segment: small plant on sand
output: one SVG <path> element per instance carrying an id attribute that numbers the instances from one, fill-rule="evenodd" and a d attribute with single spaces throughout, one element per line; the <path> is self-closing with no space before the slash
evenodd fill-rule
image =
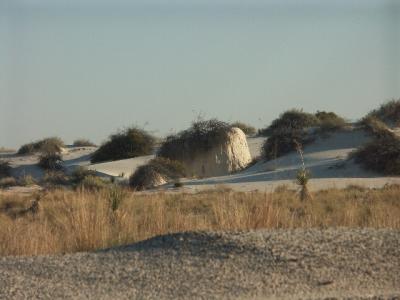
<path id="1" fill-rule="evenodd" d="M 132 187 L 138 190 L 142 190 L 144 189 L 153 187 L 157 185 L 165 183 L 172 180 L 177 180 L 182 177 L 186 176 L 185 168 L 180 162 L 161 157 L 159 157 L 152 160 L 146 165 L 139 167 L 131 176 L 129 182 Z"/>
<path id="2" fill-rule="evenodd" d="M 232 122 L 231 126 L 234 127 L 241 129 L 246 135 L 252 135 L 256 134 L 257 131 L 256 128 L 248 124 L 241 122 L 237 121 L 233 123 Z"/>
<path id="3" fill-rule="evenodd" d="M 78 139 L 74 141 L 73 144 L 74 147 L 96 147 L 96 144 L 95 144 L 89 140 L 87 139 Z"/>
<path id="4" fill-rule="evenodd" d="M 306 168 L 304 160 L 304 155 L 303 151 L 302 146 L 299 142 L 295 140 L 294 142 L 296 146 L 296 149 L 300 157 L 302 165 L 300 170 L 297 172 L 296 179 L 297 183 L 300 187 L 301 188 L 300 193 L 300 200 L 303 201 L 307 200 L 312 199 L 311 193 L 310 192 L 308 188 L 308 183 L 310 179 L 311 175 L 309 171 Z"/>
<path id="5" fill-rule="evenodd" d="M 30 186 L 36 184 L 36 180 L 30 175 L 25 175 L 21 176 L 18 180 L 18 184 L 21 186 Z"/>
<path id="6" fill-rule="evenodd" d="M 104 188 L 107 187 L 108 183 L 107 181 L 97 176 L 94 176 L 90 175 L 85 177 L 84 178 L 80 183 L 78 186 L 87 190 L 93 190 L 91 191 L 100 190 Z"/>
<path id="7" fill-rule="evenodd" d="M 53 188 L 70 184 L 70 179 L 63 171 L 57 170 L 47 170 L 44 175 L 42 179 L 41 184 L 47 187 L 52 188 Z"/>
<path id="8" fill-rule="evenodd" d="M 92 156 L 91 161 L 93 163 L 108 161 L 118 160 L 137 157 L 137 156 L 148 155 L 152 154 L 155 144 L 155 139 L 152 135 L 141 129 L 134 127 L 132 127 L 117 133 L 110 136 L 109 140 L 102 144 Z"/>

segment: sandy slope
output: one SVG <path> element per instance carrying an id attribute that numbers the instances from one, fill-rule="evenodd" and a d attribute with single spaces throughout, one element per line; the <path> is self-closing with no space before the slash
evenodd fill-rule
<path id="1" fill-rule="evenodd" d="M 370 187 L 380 187 L 386 184 L 400 183 L 400 177 L 383 177 L 377 174 L 365 171 L 348 159 L 349 153 L 368 141 L 369 137 L 362 131 L 346 131 L 333 134 L 329 137 L 319 139 L 314 143 L 304 148 L 305 165 L 311 172 L 313 178 L 310 183 L 310 189 L 315 190 L 334 187 L 341 188 L 352 184 Z M 261 161 L 246 170 L 231 175 L 211 178 L 201 179 L 182 180 L 185 184 L 184 190 L 194 192 L 198 190 L 209 189 L 221 185 L 227 186 L 236 190 L 247 191 L 257 190 L 262 191 L 270 191 L 279 186 L 284 185 L 294 188 L 296 187 L 294 180 L 297 172 L 302 165 L 299 155 L 294 152 L 272 161 L 267 162 Z M 90 154 L 97 148 L 87 147 L 85 148 L 67 148 L 64 154 L 65 166 L 70 171 L 79 165 L 86 166 L 97 171 L 100 176 L 119 176 L 123 174 L 126 179 L 137 167 L 147 163 L 154 155 L 90 165 Z M 30 174 L 36 177 L 40 177 L 44 173 L 36 166 L 37 156 L 23 156 L 7 155 L 15 168 L 13 172 L 17 175 Z M 265 138 L 248 138 L 248 144 L 253 158 L 260 156 Z M 163 188 L 170 189 L 172 185 L 167 185 Z"/>
<path id="2" fill-rule="evenodd" d="M 349 229 L 306 230 L 298 229 L 248 232 L 244 233 L 183 233 L 157 237 L 137 244 L 95 253 L 82 253 L 67 255 L 34 257 L 0 258 L 0 299 L 59 299 L 63 298 L 86 299 L 348 299 L 400 299 L 400 232 L 395 230 Z"/>

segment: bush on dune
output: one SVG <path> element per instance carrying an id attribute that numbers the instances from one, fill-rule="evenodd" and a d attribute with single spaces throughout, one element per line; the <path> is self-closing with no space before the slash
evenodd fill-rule
<path id="1" fill-rule="evenodd" d="M 232 122 L 231 126 L 237 128 L 241 129 L 246 135 L 252 135 L 256 134 L 257 131 L 256 128 L 248 124 L 241 122 L 238 121 L 233 123 Z"/>
<path id="2" fill-rule="evenodd" d="M 380 173 L 387 175 L 400 175 L 400 138 L 386 130 L 386 133 L 379 136 L 375 138 L 370 142 L 360 148 L 353 153 L 352 156 L 355 160 L 355 162 L 361 164 L 364 168 Z"/>
<path id="3" fill-rule="evenodd" d="M 293 109 L 288 111 L 287 111 L 282 114 L 276 119 L 271 123 L 271 125 L 264 129 L 260 130 L 260 134 L 268 136 L 269 135 L 296 130 L 303 130 L 306 128 L 317 126 L 319 123 L 319 119 L 315 115 L 308 113 L 302 111 L 302 110 Z"/>
<path id="4" fill-rule="evenodd" d="M 62 170 L 63 168 L 63 164 L 62 166 L 63 160 L 61 154 L 57 152 L 51 151 L 47 151 L 49 152 L 44 152 L 40 155 L 38 164 L 42 169 L 47 170 L 54 170 L 52 171 L 58 170 Z"/>
<path id="5" fill-rule="evenodd" d="M 178 134 L 169 136 L 159 149 L 158 156 L 180 161 L 194 158 L 197 153 L 203 153 L 208 151 L 213 148 L 216 144 L 220 143 L 224 134 L 231 126 L 227 123 L 212 118 L 211 120 L 194 122 L 190 128 L 179 133 Z"/>
<path id="6" fill-rule="evenodd" d="M 138 190 L 141 190 L 152 187 L 153 184 L 155 184 L 154 180 L 161 180 L 167 182 L 171 180 L 176 180 L 182 177 L 186 176 L 185 168 L 180 162 L 171 160 L 166 158 L 159 157 L 150 161 L 147 165 L 141 166 L 132 175 L 129 180 L 130 186 Z"/>
<path id="7" fill-rule="evenodd" d="M 74 141 L 73 144 L 74 147 L 96 147 L 96 144 L 92 143 L 90 140 L 86 139 L 78 139 Z"/>
<path id="8" fill-rule="evenodd" d="M 155 143 L 155 139 L 152 135 L 141 129 L 134 127 L 132 127 L 117 133 L 110 136 L 109 140 L 102 144 L 96 152 L 92 155 L 91 162 L 94 163 L 109 161 L 132 158 L 139 156 L 148 155 L 152 154 Z"/>
<path id="9" fill-rule="evenodd" d="M 374 110 L 367 115 L 363 120 L 367 119 L 372 117 L 378 119 L 387 125 L 392 126 L 400 126 L 400 99 L 395 100 L 395 99 L 392 100 L 387 102 L 383 104 L 377 109 Z"/>
<path id="10" fill-rule="evenodd" d="M 336 113 L 332 112 L 318 111 L 315 115 L 319 122 L 318 123 L 319 130 L 324 132 L 329 131 L 333 131 L 345 128 L 347 125 L 347 123 L 344 118 L 340 117 Z"/>
<path id="11" fill-rule="evenodd" d="M 51 138 L 46 138 L 38 141 L 26 144 L 20 147 L 17 153 L 21 155 L 33 154 L 37 152 L 50 152 L 52 151 L 57 152 L 61 152 L 62 148 L 66 145 L 64 143 L 60 138 L 56 137 L 49 137 Z"/>

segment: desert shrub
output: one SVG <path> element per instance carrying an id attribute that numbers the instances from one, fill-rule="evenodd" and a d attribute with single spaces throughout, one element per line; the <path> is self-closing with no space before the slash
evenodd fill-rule
<path id="1" fill-rule="evenodd" d="M 71 177 L 71 182 L 74 184 L 80 184 L 86 177 L 91 176 L 96 176 L 96 171 L 87 169 L 87 168 L 80 166 L 79 166 L 72 172 Z"/>
<path id="2" fill-rule="evenodd" d="M 93 143 L 90 140 L 86 139 L 78 139 L 74 141 L 73 144 L 74 147 L 94 147 L 97 145 Z"/>
<path id="3" fill-rule="evenodd" d="M 246 135 L 252 135 L 256 134 L 257 131 L 256 128 L 248 124 L 241 122 L 238 121 L 233 123 L 232 122 L 231 126 L 234 127 L 241 129 Z"/>
<path id="4" fill-rule="evenodd" d="M 63 168 L 62 162 L 63 163 L 62 157 L 58 152 L 48 151 L 50 152 L 45 152 L 40 155 L 38 164 L 42 169 L 47 170 L 62 170 Z"/>
<path id="5" fill-rule="evenodd" d="M 274 120 L 271 125 L 266 128 L 259 131 L 260 135 L 264 135 L 266 136 L 289 131 L 297 130 L 303 130 L 307 128 L 317 126 L 319 123 L 319 119 L 315 115 L 308 113 L 301 111 L 303 110 L 292 109 L 281 114 L 279 118 Z"/>
<path id="6" fill-rule="evenodd" d="M 132 127 L 117 133 L 110 136 L 109 140 L 102 144 L 99 148 L 93 155 L 91 161 L 93 163 L 116 160 L 131 158 L 144 155 L 150 155 L 153 151 L 155 143 L 155 138 L 150 134 L 143 130 L 138 128 Z"/>
<path id="7" fill-rule="evenodd" d="M 388 175 L 400 175 L 400 138 L 393 134 L 387 134 L 377 137 L 370 142 L 360 148 L 353 153 L 352 156 L 355 160 L 355 162 L 360 164 L 367 169 Z"/>
<path id="8" fill-rule="evenodd" d="M 272 160 L 277 158 L 281 156 L 296 150 L 296 142 L 301 143 L 303 146 L 313 141 L 313 137 L 309 136 L 305 131 L 301 130 L 293 130 L 291 131 L 281 132 L 275 133 L 266 140 L 262 148 L 263 157 L 268 160 Z"/>
<path id="9" fill-rule="evenodd" d="M 193 159 L 197 153 L 201 153 L 206 152 L 213 148 L 216 144 L 220 143 L 224 134 L 231 126 L 227 123 L 214 119 L 194 122 L 190 128 L 179 133 L 178 134 L 169 136 L 159 149 L 158 156 L 180 161 L 184 160 Z"/>
<path id="10" fill-rule="evenodd" d="M 20 147 L 17 153 L 21 155 L 32 154 L 38 152 L 61 152 L 62 147 L 66 146 L 65 145 L 63 141 L 59 138 L 57 137 L 50 137 L 38 141 L 26 144 Z"/>
<path id="11" fill-rule="evenodd" d="M 70 183 L 70 179 L 63 171 L 57 170 L 50 170 L 46 171 L 42 179 L 42 184 L 46 186 L 51 187 L 63 185 L 69 185 Z"/>
<path id="12" fill-rule="evenodd" d="M 5 188 L 13 186 L 16 186 L 17 184 L 17 180 L 13 177 L 2 177 L 4 178 L 0 178 L 0 188 Z"/>
<path id="13" fill-rule="evenodd" d="M 382 121 L 376 117 L 372 116 L 368 116 L 364 118 L 363 118 L 361 122 L 361 125 L 363 129 L 377 138 L 384 137 L 387 135 L 392 135 L 392 132 L 391 132 L 389 127 Z"/>
<path id="14" fill-rule="evenodd" d="M 89 190 L 99 190 L 104 188 L 107 187 L 108 183 L 107 181 L 97 176 L 90 175 L 85 177 L 84 178 L 81 182 L 80 181 L 79 187 Z"/>
<path id="15" fill-rule="evenodd" d="M 347 123 L 344 119 L 333 112 L 318 111 L 315 115 L 318 120 L 319 120 L 318 125 L 321 131 L 332 131 L 345 128 L 347 124 Z"/>
<path id="16" fill-rule="evenodd" d="M 396 99 L 398 100 L 392 100 L 387 102 L 383 104 L 377 109 L 374 110 L 367 115 L 366 118 L 371 117 L 377 118 L 388 125 L 395 126 L 400 126 L 400 99 Z"/>
<path id="17" fill-rule="evenodd" d="M 18 179 L 18 184 L 21 186 L 30 186 L 36 184 L 36 180 L 30 175 L 25 175 L 23 176 Z"/>
<path id="18" fill-rule="evenodd" d="M 11 168 L 12 170 L 10 163 L 8 161 L 0 160 L 0 178 L 9 177 L 11 174 Z"/>
<path id="19" fill-rule="evenodd" d="M 176 180 L 182 177 L 186 176 L 185 167 L 178 161 L 174 161 L 163 157 L 159 157 L 150 161 L 147 165 L 141 166 L 132 174 L 129 180 L 130 185 L 136 189 L 141 190 L 147 188 L 149 182 L 153 178 L 161 177 L 167 181 L 172 180 Z"/>

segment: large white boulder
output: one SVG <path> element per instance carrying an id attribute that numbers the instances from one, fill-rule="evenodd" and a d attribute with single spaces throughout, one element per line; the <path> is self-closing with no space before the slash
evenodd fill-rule
<path id="1" fill-rule="evenodd" d="M 186 168 L 188 175 L 200 177 L 209 177 L 226 175 L 241 170 L 247 166 L 252 160 L 246 137 L 242 130 L 238 128 L 228 128 L 221 136 L 218 142 L 211 149 L 204 152 L 196 152 L 195 156 L 191 160 L 187 159 L 182 161 Z"/>

